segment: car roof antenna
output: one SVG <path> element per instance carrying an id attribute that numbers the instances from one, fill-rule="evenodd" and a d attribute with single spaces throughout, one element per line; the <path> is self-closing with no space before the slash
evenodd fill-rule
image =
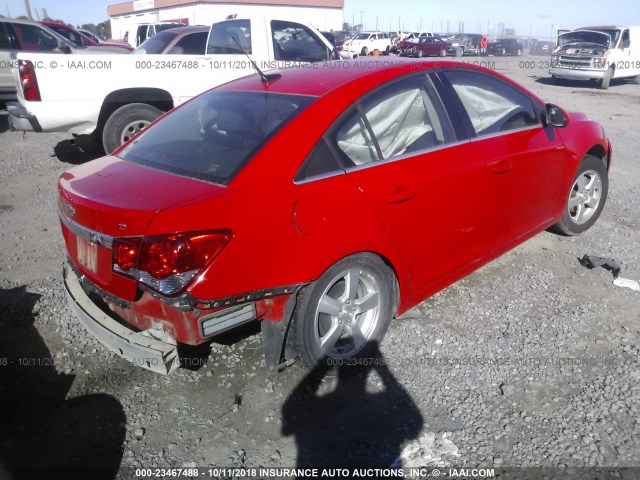
<path id="1" fill-rule="evenodd" d="M 265 74 L 258 66 L 254 60 L 250 57 L 246 51 L 241 45 L 236 37 L 232 36 L 231 38 L 238 47 L 245 55 L 248 59 L 253 67 L 256 71 L 260 77 L 262 82 L 266 84 L 273 80 L 280 78 L 282 74 L 275 73 L 269 74 Z"/>

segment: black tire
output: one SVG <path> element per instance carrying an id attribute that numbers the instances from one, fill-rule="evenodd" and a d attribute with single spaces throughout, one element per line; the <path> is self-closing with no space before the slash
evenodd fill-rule
<path id="1" fill-rule="evenodd" d="M 367 47 L 363 47 L 361 51 L 361 55 L 364 56 L 368 55 L 368 49 Z"/>
<path id="2" fill-rule="evenodd" d="M 391 47 L 389 46 L 387 46 L 385 50 L 385 55 L 389 55 L 391 50 Z"/>
<path id="3" fill-rule="evenodd" d="M 609 183 L 607 170 L 602 160 L 592 155 L 586 155 L 579 167 L 567 196 L 562 220 L 551 228 L 558 233 L 569 236 L 577 235 L 589 229 L 598 219 L 606 202 Z"/>
<path id="4" fill-rule="evenodd" d="M 422 49 L 418 49 L 416 55 L 418 58 L 422 58 L 424 54 L 423 50 Z"/>
<path id="5" fill-rule="evenodd" d="M 106 153 L 110 154 L 124 143 L 159 117 L 163 112 L 150 105 L 141 103 L 133 103 L 121 107 L 112 113 L 105 124 L 102 135 L 103 146 Z"/>
<path id="6" fill-rule="evenodd" d="M 507 53 L 505 48 L 502 48 L 500 53 L 502 57 L 503 56 L 506 56 L 506 52 Z"/>
<path id="7" fill-rule="evenodd" d="M 311 369 L 321 361 L 327 359 L 346 359 L 366 356 L 373 342 L 379 343 L 385 335 L 388 325 L 396 310 L 394 273 L 378 256 L 370 253 L 360 253 L 345 258 L 337 262 L 315 281 L 300 291 L 287 340 L 295 356 L 300 359 L 305 368 Z M 359 310 L 363 304 L 367 309 Z"/>
<path id="8" fill-rule="evenodd" d="M 522 54 L 522 50 L 520 49 L 518 49 L 516 53 L 517 53 L 517 56 L 521 56 Z"/>
<path id="9" fill-rule="evenodd" d="M 599 88 L 605 90 L 609 88 L 611 79 L 613 78 L 614 70 L 613 66 L 611 66 L 607 71 L 604 76 L 599 82 Z"/>
<path id="10" fill-rule="evenodd" d="M 446 57 L 447 55 L 447 51 L 446 49 L 442 49 L 440 52 L 440 57 Z"/>

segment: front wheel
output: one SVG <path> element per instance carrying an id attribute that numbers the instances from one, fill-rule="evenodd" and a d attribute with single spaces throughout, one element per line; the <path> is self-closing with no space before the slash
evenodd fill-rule
<path id="1" fill-rule="evenodd" d="M 422 58 L 424 54 L 423 50 L 419 49 L 418 50 L 416 54 L 418 58 Z"/>
<path id="2" fill-rule="evenodd" d="M 150 105 L 141 103 L 133 103 L 121 107 L 111 114 L 104 127 L 102 136 L 105 153 L 110 154 L 162 115 L 161 111 Z"/>
<path id="3" fill-rule="evenodd" d="M 447 51 L 446 49 L 442 49 L 440 52 L 440 56 L 443 57 L 445 57 L 447 55 Z"/>
<path id="4" fill-rule="evenodd" d="M 343 360 L 365 355 L 372 342 L 380 342 L 384 336 L 396 309 L 394 290 L 395 277 L 390 268 L 376 255 L 369 253 L 361 253 L 344 258 L 332 266 L 317 280 L 305 288 L 299 293 L 297 305 L 293 314 L 289 341 L 294 353 L 302 362 L 305 368 L 311 369 L 322 359 L 336 359 Z"/>
<path id="5" fill-rule="evenodd" d="M 613 67 L 609 67 L 603 78 L 599 81 L 599 85 L 600 89 L 608 89 L 610 84 L 611 79 L 612 79 L 614 74 L 614 70 Z"/>
<path id="6" fill-rule="evenodd" d="M 516 56 L 521 56 L 522 54 L 522 50 L 520 49 L 518 49 L 516 53 L 518 55 Z"/>
<path id="7" fill-rule="evenodd" d="M 605 204 L 608 193 L 608 173 L 603 161 L 593 155 L 586 155 L 579 167 L 568 195 L 565 206 L 562 220 L 552 227 L 559 233 L 570 236 L 578 235 L 591 227 L 599 217 Z"/>
<path id="8" fill-rule="evenodd" d="M 368 52 L 368 48 L 367 47 L 363 47 L 361 51 L 361 55 L 363 56 L 367 56 Z"/>

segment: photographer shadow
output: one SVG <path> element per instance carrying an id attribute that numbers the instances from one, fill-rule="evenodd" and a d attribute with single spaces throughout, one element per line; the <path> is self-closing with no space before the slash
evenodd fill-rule
<path id="1" fill-rule="evenodd" d="M 283 407 L 283 435 L 295 437 L 298 451 L 297 468 L 339 468 L 343 469 L 366 468 L 388 468 L 399 457 L 405 443 L 418 437 L 423 425 L 423 418 L 417 406 L 405 388 L 399 384 L 387 366 L 377 344 L 372 344 L 371 349 L 372 354 L 353 365 L 345 361 L 335 368 L 331 363 L 341 363 L 331 359 L 323 360 L 301 381 L 288 397 Z M 334 387 L 331 391 L 323 392 L 323 378 L 331 379 L 327 383 Z"/>
<path id="2" fill-rule="evenodd" d="M 119 401 L 107 394 L 89 394 L 67 399 L 76 375 L 57 372 L 55 365 L 58 360 L 52 356 L 34 324 L 36 315 L 33 311 L 41 295 L 27 291 L 25 286 L 0 290 L 0 411 L 4 412 L 0 428 L 0 480 L 14 480 L 28 478 L 65 479 L 114 479 L 120 467 L 125 431 L 126 417 Z"/>

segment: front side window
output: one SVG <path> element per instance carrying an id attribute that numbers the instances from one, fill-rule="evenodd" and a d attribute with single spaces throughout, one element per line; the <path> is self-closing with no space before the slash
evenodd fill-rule
<path id="1" fill-rule="evenodd" d="M 445 72 L 444 76 L 450 83 L 455 91 L 468 115 L 475 132 L 479 136 L 499 133 L 534 126 L 540 124 L 539 117 L 535 109 L 531 98 L 520 90 L 500 80 L 481 73 L 460 70 Z"/>
<path id="2" fill-rule="evenodd" d="M 313 32 L 303 25 L 291 22 L 273 20 L 271 24 L 273 38 L 274 52 L 275 60 L 286 61 L 296 61 L 309 62 L 320 61 L 330 59 L 331 55 L 327 47 Z"/>
<path id="3" fill-rule="evenodd" d="M 64 38 L 62 37 L 58 37 L 46 30 L 33 25 L 15 23 L 13 27 L 25 50 L 32 51 L 46 52 L 59 50 L 59 43 L 58 38 Z"/>
<path id="4" fill-rule="evenodd" d="M 122 159 L 164 171 L 221 185 L 227 185 L 260 148 L 281 128 L 311 103 L 315 97 L 257 92 L 222 92 L 212 91 L 195 98 L 165 117 L 138 137 L 119 154 Z"/>
<path id="5" fill-rule="evenodd" d="M 244 54 L 242 53 L 252 54 L 251 33 L 250 20 L 231 20 L 214 24 L 211 28 L 207 49 L 207 54 Z"/>

